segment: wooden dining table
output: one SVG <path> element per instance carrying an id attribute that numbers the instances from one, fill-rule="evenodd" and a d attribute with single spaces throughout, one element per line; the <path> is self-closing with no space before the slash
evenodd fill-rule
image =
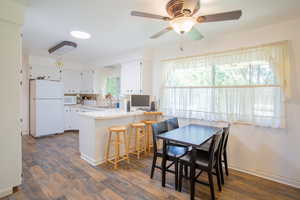
<path id="1" fill-rule="evenodd" d="M 182 144 L 187 146 L 191 146 L 192 148 L 191 153 L 192 151 L 192 161 L 194 157 L 195 159 L 196 153 L 196 148 L 199 147 L 212 138 L 213 135 L 222 132 L 222 128 L 203 125 L 192 124 L 185 126 L 184 126 L 167 132 L 159 135 L 156 137 L 163 140 L 163 155 L 161 167 L 162 169 L 162 187 L 165 187 L 166 171 L 167 153 L 166 152 L 168 142 L 174 142 Z"/>

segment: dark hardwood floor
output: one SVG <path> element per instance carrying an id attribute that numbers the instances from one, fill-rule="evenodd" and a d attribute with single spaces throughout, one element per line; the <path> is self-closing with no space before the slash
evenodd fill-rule
<path id="1" fill-rule="evenodd" d="M 79 158 L 78 143 L 78 134 L 70 132 L 60 135 L 51 136 L 39 139 L 34 139 L 29 136 L 23 136 L 23 183 L 13 195 L 12 195 L 1 200 L 45 200 L 49 199 L 58 200 L 93 200 L 98 199 L 109 200 L 119 200 L 123 199 L 134 200 L 167 199 L 171 200 L 182 199 L 189 199 L 188 188 L 188 182 L 183 182 L 184 187 L 183 192 L 179 193 L 174 190 L 174 180 L 173 175 L 167 175 L 167 187 L 162 189 L 160 180 L 161 176 L 159 170 L 156 170 L 154 180 L 150 179 L 149 176 L 152 155 L 148 155 L 139 160 L 132 156 L 130 165 L 124 162 L 118 170 L 113 170 L 109 165 L 102 165 L 94 168 Z M 300 200 L 300 190 L 260 178 L 232 170 L 230 170 L 230 176 L 225 178 L 225 185 L 222 192 L 217 192 L 217 185 L 216 187 L 217 200 Z M 196 198 L 204 200 L 210 200 L 209 188 L 202 185 L 196 184 Z"/>

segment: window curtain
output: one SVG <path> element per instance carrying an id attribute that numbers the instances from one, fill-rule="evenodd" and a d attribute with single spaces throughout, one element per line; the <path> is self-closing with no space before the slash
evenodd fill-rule
<path id="1" fill-rule="evenodd" d="M 166 114 L 189 118 L 194 118 L 217 121 L 219 120 L 223 121 L 244 122 L 262 126 L 278 128 L 285 127 L 284 100 L 289 98 L 291 94 L 290 87 L 290 67 L 288 49 L 288 41 L 265 45 L 259 47 L 247 48 L 225 52 L 163 61 L 163 83 L 161 93 L 162 98 L 161 103 L 161 108 Z"/>

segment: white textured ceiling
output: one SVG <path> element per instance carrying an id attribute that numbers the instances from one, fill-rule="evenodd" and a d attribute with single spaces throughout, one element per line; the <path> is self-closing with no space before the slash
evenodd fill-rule
<path id="1" fill-rule="evenodd" d="M 47 49 L 61 41 L 66 40 L 74 41 L 78 44 L 78 48 L 65 56 L 68 59 L 85 63 L 91 63 L 96 60 L 128 51 L 134 49 L 158 46 L 159 44 L 174 41 L 178 41 L 178 35 L 174 32 L 170 32 L 155 40 L 148 38 L 169 24 L 163 21 L 134 17 L 130 16 L 130 11 L 135 10 L 149 12 L 157 14 L 166 15 L 165 6 L 168 0 L 29 0 L 28 8 L 26 12 L 25 23 L 23 30 L 23 45 L 25 53 L 32 55 L 47 55 Z M 202 15 L 228 11 L 242 9 L 243 13 L 242 18 L 238 21 L 222 22 L 195 25 L 205 36 L 212 35 L 216 38 L 219 34 L 250 29 L 298 17 L 300 17 L 300 0 L 201 0 L 201 8 L 197 15 Z M 73 38 L 68 34 L 72 30 L 80 30 L 89 32 L 92 36 L 90 40 L 81 40 Z"/>

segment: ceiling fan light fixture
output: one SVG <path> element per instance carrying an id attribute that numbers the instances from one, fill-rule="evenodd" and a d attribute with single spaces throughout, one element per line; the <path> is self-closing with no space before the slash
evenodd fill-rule
<path id="1" fill-rule="evenodd" d="M 170 20 L 170 24 L 176 33 L 177 32 L 179 34 L 183 34 L 189 32 L 196 23 L 196 20 L 192 17 L 178 17 L 180 18 L 176 18 L 171 21 Z"/>

